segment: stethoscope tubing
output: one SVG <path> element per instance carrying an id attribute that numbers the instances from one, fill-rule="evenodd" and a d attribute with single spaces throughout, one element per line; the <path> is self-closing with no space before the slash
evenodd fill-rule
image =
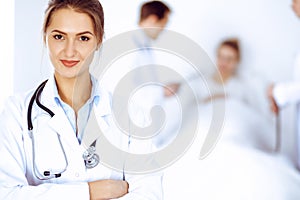
<path id="1" fill-rule="evenodd" d="M 33 157 L 32 161 L 33 163 L 33 171 L 36 177 L 41 180 L 47 180 L 52 178 L 56 178 L 60 177 L 63 172 L 65 172 L 68 166 L 68 160 L 64 149 L 60 138 L 60 135 L 56 133 L 57 135 L 60 146 L 65 159 L 66 164 L 64 169 L 60 172 L 55 174 L 50 174 L 52 173 L 48 171 L 44 171 L 44 176 L 42 177 L 38 174 L 36 165 L 35 160 L 35 154 L 36 156 L 35 149 L 35 141 L 33 133 L 32 115 L 32 110 L 34 102 L 35 100 L 39 107 L 45 111 L 52 117 L 54 116 L 54 113 L 49 109 L 43 105 L 41 103 L 39 99 L 40 95 L 48 80 L 45 80 L 45 81 L 41 83 L 35 91 L 30 100 L 27 113 L 27 122 L 29 135 L 31 139 L 32 143 L 32 147 Z"/>
<path id="2" fill-rule="evenodd" d="M 62 142 L 58 133 L 56 133 L 57 135 L 60 146 L 65 159 L 66 164 L 63 170 L 58 173 L 52 175 L 50 171 L 44 171 L 43 175 L 40 174 L 37 170 L 35 159 L 36 152 L 35 149 L 35 141 L 33 133 L 32 114 L 32 110 L 34 102 L 43 110 L 48 113 L 51 117 L 52 118 L 55 114 L 48 108 L 41 103 L 39 99 L 44 88 L 48 80 L 46 80 L 40 84 L 35 91 L 30 100 L 28 107 L 27 114 L 27 118 L 28 132 L 32 142 L 32 146 L 33 160 L 32 158 L 33 169 L 34 175 L 40 180 L 46 180 L 54 178 L 59 178 L 63 172 L 65 172 L 68 166 L 68 161 L 65 150 L 63 146 Z M 92 153 L 92 155 L 88 155 L 93 159 L 85 159 L 84 157 L 85 163 L 87 168 L 91 168 L 95 167 L 99 163 L 99 157 L 96 153 Z M 96 139 L 90 146 L 86 151 L 87 153 L 90 148 L 96 148 Z M 125 182 L 125 162 L 123 168 L 122 178 Z M 93 161 L 93 165 L 91 166 L 90 167 L 87 161 Z M 130 138 L 129 136 L 128 143 L 128 148 L 130 144 Z M 95 158 L 98 158 L 98 159 L 95 160 Z"/>
<path id="3" fill-rule="evenodd" d="M 39 97 L 48 80 L 45 80 L 45 81 L 41 83 L 35 91 L 30 100 L 28 107 L 27 115 L 27 119 L 28 131 L 33 130 L 32 120 L 31 118 L 32 114 L 32 110 L 34 102 L 35 100 L 39 107 L 45 111 L 52 117 L 54 116 L 54 113 L 49 109 L 40 103 Z"/>

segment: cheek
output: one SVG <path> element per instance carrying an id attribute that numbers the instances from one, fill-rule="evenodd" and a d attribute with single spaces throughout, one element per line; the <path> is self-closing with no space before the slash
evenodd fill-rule
<path id="1" fill-rule="evenodd" d="M 228 61 L 227 61 L 223 59 L 218 59 L 217 61 L 217 65 L 223 67 L 227 67 L 228 65 Z"/>
<path id="2" fill-rule="evenodd" d="M 94 51 L 92 50 L 84 50 L 86 51 L 81 51 L 80 54 L 81 55 L 83 59 L 88 59 L 92 56 Z"/>
<path id="3" fill-rule="evenodd" d="M 89 45 L 91 46 L 86 47 L 88 46 L 85 46 L 81 48 L 78 49 L 82 49 L 79 52 L 80 55 L 82 59 L 87 60 L 89 60 L 93 58 L 95 51 L 97 47 L 96 45 Z"/>
<path id="4" fill-rule="evenodd" d="M 232 62 L 234 63 L 231 63 L 228 65 L 230 70 L 233 71 L 235 71 L 238 67 L 238 63 L 236 62 Z"/>
<path id="5" fill-rule="evenodd" d="M 81 52 L 81 55 L 80 55 L 83 62 L 83 67 L 89 67 L 93 60 L 94 56 L 94 51 L 88 51 L 84 52 Z"/>
<path id="6" fill-rule="evenodd" d="M 62 50 L 62 49 L 61 45 L 54 44 L 52 43 L 48 43 L 48 46 L 49 54 L 52 60 L 53 59 L 58 58 L 59 55 Z"/>
<path id="7" fill-rule="evenodd" d="M 216 64 L 218 65 L 216 66 L 222 66 L 223 64 L 223 62 L 219 59 L 218 59 Z"/>
<path id="8" fill-rule="evenodd" d="M 78 41 L 76 41 L 75 44 L 75 48 L 77 52 L 78 53 L 84 58 L 86 58 L 90 56 L 92 54 L 93 54 L 97 47 L 97 44 L 96 43 L 92 43 L 88 44 Z"/>

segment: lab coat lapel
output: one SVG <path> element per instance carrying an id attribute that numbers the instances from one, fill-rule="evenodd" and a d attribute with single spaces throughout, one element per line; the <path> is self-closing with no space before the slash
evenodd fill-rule
<path id="1" fill-rule="evenodd" d="M 78 141 L 75 134 L 73 129 L 71 125 L 62 108 L 57 107 L 55 110 L 55 115 L 49 120 L 48 124 L 51 129 L 56 132 L 66 141 L 71 145 L 69 146 L 74 146 L 74 144 L 77 144 L 78 146 Z"/>
<path id="2" fill-rule="evenodd" d="M 55 82 L 54 77 L 51 77 L 48 81 L 43 91 L 40 99 L 43 105 L 45 105 L 45 106 L 53 111 L 55 115 L 49 120 L 48 124 L 50 129 L 51 129 L 60 135 L 63 139 L 69 143 L 71 147 L 74 147 L 74 143 L 78 145 L 78 141 L 75 134 L 73 129 L 66 115 L 61 107 L 57 105 L 57 104 L 54 98 L 54 86 Z"/>
<path id="3" fill-rule="evenodd" d="M 103 133 L 107 132 L 110 128 L 107 120 L 106 119 L 107 117 L 110 113 L 110 106 L 109 104 L 105 105 L 109 107 L 106 107 L 102 104 L 106 104 L 107 102 L 100 101 L 99 103 L 94 104 L 86 127 L 84 136 L 83 137 L 83 144 L 87 146 L 91 145 L 94 141 L 102 137 Z M 101 130 L 102 134 L 98 132 Z"/>

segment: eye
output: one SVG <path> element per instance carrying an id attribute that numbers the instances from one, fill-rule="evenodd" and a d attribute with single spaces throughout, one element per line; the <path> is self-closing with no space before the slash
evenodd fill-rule
<path id="1" fill-rule="evenodd" d="M 63 36 L 59 34 L 57 34 L 52 37 L 57 40 L 62 40 L 63 38 Z"/>
<path id="2" fill-rule="evenodd" d="M 79 40 L 80 39 L 82 41 L 89 41 L 91 39 L 89 37 L 85 36 L 80 36 Z"/>

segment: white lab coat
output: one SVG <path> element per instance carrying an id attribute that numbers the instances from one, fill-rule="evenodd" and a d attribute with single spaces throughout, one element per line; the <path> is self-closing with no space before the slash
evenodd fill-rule
<path id="1" fill-rule="evenodd" d="M 61 141 L 67 157 L 68 165 L 66 170 L 61 177 L 48 180 L 41 180 L 37 179 L 33 172 L 32 142 L 27 129 L 27 110 L 30 99 L 34 91 L 32 91 L 22 96 L 11 97 L 6 103 L 5 108 L 0 117 L 0 154 L 2 157 L 0 160 L 0 199 L 12 200 L 25 199 L 50 199 L 63 200 L 68 199 L 89 200 L 89 188 L 87 182 L 96 180 L 109 179 L 122 179 L 122 173 L 113 170 L 100 164 L 92 169 L 86 169 L 82 156 L 85 149 L 78 141 L 70 124 L 62 108 L 56 104 L 53 94 L 53 83 L 50 78 L 42 93 L 41 98 L 42 104 L 51 109 L 55 114 L 52 118 L 34 103 L 32 115 L 34 135 L 44 134 L 51 137 L 42 144 L 42 141 L 36 141 L 36 162 L 38 167 L 49 164 L 55 168 L 60 168 L 65 166 L 65 160 L 63 155 L 53 142 L 57 132 L 61 138 Z M 141 175 L 132 175 L 126 174 L 126 179 L 129 184 L 129 193 L 119 199 L 162 199 L 162 176 L 159 172 L 155 174 Z M 99 115 L 100 125 L 106 124 L 106 128 L 109 132 L 110 126 L 107 122 L 110 117 L 110 104 L 109 95 L 103 92 L 98 105 L 94 105 Z M 116 141 L 121 144 L 124 141 Z"/>
<path id="2" fill-rule="evenodd" d="M 294 79 L 293 81 L 278 83 L 275 86 L 273 91 L 273 95 L 276 102 L 279 107 L 283 107 L 289 104 L 298 104 L 297 107 L 297 115 L 296 119 L 297 125 L 297 165 L 298 169 L 300 169 L 300 105 L 299 107 L 300 99 L 300 53 L 299 53 L 296 59 L 294 67 Z"/>

